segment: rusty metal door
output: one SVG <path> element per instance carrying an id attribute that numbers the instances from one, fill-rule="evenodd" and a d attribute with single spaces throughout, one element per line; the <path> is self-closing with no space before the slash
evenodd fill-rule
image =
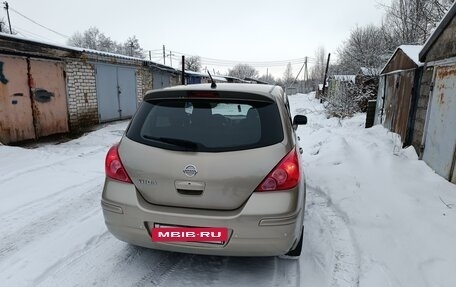
<path id="1" fill-rule="evenodd" d="M 456 183 L 455 169 L 456 153 L 456 65 L 451 66 L 437 67 L 434 77 L 434 87 L 428 108 L 429 114 L 425 140 L 425 147 L 423 156 L 423 160 L 441 176 Z"/>
<path id="2" fill-rule="evenodd" d="M 405 142 L 407 135 L 407 129 L 410 115 L 410 111 L 414 79 L 414 71 L 406 71 L 398 73 L 386 75 L 385 104 L 385 119 L 383 125 L 388 129 L 400 135 L 402 143 Z"/>
<path id="3" fill-rule="evenodd" d="M 411 112 L 411 106 L 413 93 L 414 75 L 414 70 L 412 71 L 405 71 L 401 72 L 400 79 L 399 87 L 396 94 L 397 100 L 395 112 L 393 131 L 399 134 L 401 137 L 402 144 L 407 141 L 407 134 L 409 119 Z"/>
<path id="4" fill-rule="evenodd" d="M 0 142 L 7 144 L 13 142 L 21 141 L 35 138 L 35 132 L 33 124 L 33 117 L 31 99 L 30 100 L 27 70 L 27 62 L 26 58 L 7 56 L 0 56 Z"/>
<path id="5" fill-rule="evenodd" d="M 30 72 L 31 78 L 30 80 L 31 90 L 33 94 L 33 104 L 36 136 L 39 137 L 55 134 L 68 132 L 68 111 L 64 72 L 64 68 L 62 63 L 53 61 L 32 59 L 30 62 Z"/>
<path id="6" fill-rule="evenodd" d="M 386 76 L 386 80 L 384 106 L 384 119 L 383 126 L 389 130 L 392 130 L 393 125 L 394 121 L 395 112 L 395 108 L 397 104 L 396 88 L 398 88 L 400 78 L 398 74 L 390 74 Z"/>

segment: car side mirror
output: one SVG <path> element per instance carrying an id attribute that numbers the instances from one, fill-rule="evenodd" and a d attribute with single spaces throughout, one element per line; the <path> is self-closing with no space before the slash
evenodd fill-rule
<path id="1" fill-rule="evenodd" d="M 307 117 L 302 115 L 297 115 L 293 118 L 293 122 L 292 124 L 294 129 L 296 130 L 299 125 L 303 125 L 307 124 Z"/>

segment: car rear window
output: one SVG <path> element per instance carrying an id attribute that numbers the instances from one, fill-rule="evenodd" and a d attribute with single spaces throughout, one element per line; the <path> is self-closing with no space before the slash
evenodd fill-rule
<path id="1" fill-rule="evenodd" d="M 147 145 L 170 150 L 183 150 L 207 152 L 218 152 L 240 150 L 256 148 L 272 145 L 281 142 L 283 138 L 283 132 L 279 112 L 275 102 L 239 100 L 205 99 L 163 99 L 152 101 L 144 101 L 131 123 L 126 135 L 130 139 Z"/>

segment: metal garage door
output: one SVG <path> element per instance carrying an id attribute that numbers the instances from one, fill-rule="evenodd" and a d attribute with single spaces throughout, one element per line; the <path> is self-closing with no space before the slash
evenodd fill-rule
<path id="1" fill-rule="evenodd" d="M 67 102 L 64 72 L 64 68 L 62 62 L 57 62 L 34 59 L 30 61 L 30 71 L 31 77 L 30 81 L 33 94 L 34 106 L 35 129 L 37 137 L 45 136 L 53 134 L 68 132 L 68 117 Z"/>
<path id="2" fill-rule="evenodd" d="M 456 65 L 447 67 L 438 67 L 435 74 L 434 88 L 430 102 L 428 124 L 426 132 L 425 147 L 423 156 L 423 160 L 440 175 L 453 182 L 456 183 L 455 161 L 456 161 L 456 69 Z"/>
<path id="3" fill-rule="evenodd" d="M 63 65 L 61 62 L 45 60 L 31 59 L 22 57 L 6 56 L 0 56 L 0 141 L 4 143 L 9 143 L 32 139 L 53 134 L 68 132 L 68 116 L 66 92 Z"/>
<path id="4" fill-rule="evenodd" d="M 153 74 L 153 89 L 159 89 L 167 87 L 171 86 L 170 85 L 170 76 L 169 74 L 162 71 L 154 71 Z"/>
<path id="5" fill-rule="evenodd" d="M 0 56 L 0 141 L 5 144 L 35 138 L 35 132 L 33 124 L 33 117 L 27 77 L 27 63 L 26 58 Z"/>
<path id="6" fill-rule="evenodd" d="M 127 118 L 131 117 L 135 112 L 137 107 L 136 78 L 135 69 L 126 67 L 104 64 L 96 64 L 96 80 L 97 92 L 98 106 L 100 121 L 109 121 Z"/>

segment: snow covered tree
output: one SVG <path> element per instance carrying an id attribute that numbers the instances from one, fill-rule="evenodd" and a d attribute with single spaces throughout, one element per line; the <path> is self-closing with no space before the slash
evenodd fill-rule
<path id="1" fill-rule="evenodd" d="M 185 57 L 185 69 L 188 70 L 198 72 L 200 72 L 202 67 L 201 62 L 201 58 L 198 56 L 188 56 L 190 57 Z"/>
<path id="2" fill-rule="evenodd" d="M 144 52 L 139 43 L 139 40 L 134 36 L 130 37 L 123 43 L 119 43 L 113 40 L 100 31 L 95 27 L 91 27 L 82 33 L 78 32 L 74 33 L 67 41 L 68 45 L 85 48 L 101 51 L 121 54 L 124 55 L 142 58 L 144 58 Z"/>
<path id="3" fill-rule="evenodd" d="M 121 54 L 128 55 L 133 57 L 144 58 L 144 51 L 141 47 L 139 43 L 139 40 L 135 37 L 137 36 L 132 36 L 127 39 L 123 44 L 119 45 L 120 47 L 120 51 L 119 51 Z"/>
<path id="4" fill-rule="evenodd" d="M 348 39 L 338 50 L 338 69 L 342 71 L 342 74 L 356 74 L 361 67 L 376 68 L 380 68 L 385 64 L 392 52 L 396 47 L 386 45 L 387 43 L 383 29 L 372 25 L 361 27 L 356 27 L 350 34 Z"/>
<path id="5" fill-rule="evenodd" d="M 265 82 L 266 82 L 270 84 L 274 84 L 276 83 L 276 79 L 270 74 L 265 74 L 261 76 L 257 79 Z"/>
<path id="6" fill-rule="evenodd" d="M 228 74 L 229 76 L 236 77 L 242 79 L 246 78 L 247 77 L 252 78 L 256 78 L 259 76 L 259 72 L 253 67 L 247 64 L 237 64 L 231 69 L 229 69 Z"/>
<path id="7" fill-rule="evenodd" d="M 357 112 L 361 111 L 359 106 L 357 100 L 360 94 L 359 87 L 354 83 L 350 81 L 341 81 L 336 83 L 333 89 L 325 99 L 324 105 L 329 116 L 342 118 L 351 117 Z"/>

